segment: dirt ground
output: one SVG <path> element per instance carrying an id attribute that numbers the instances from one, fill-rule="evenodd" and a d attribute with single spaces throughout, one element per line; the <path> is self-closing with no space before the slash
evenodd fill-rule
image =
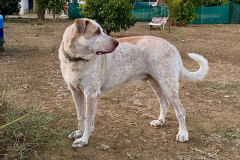
<path id="1" fill-rule="evenodd" d="M 187 56 L 188 52 L 199 53 L 208 59 L 210 68 L 208 75 L 200 82 L 190 82 L 180 79 L 180 98 L 186 111 L 186 120 L 190 138 L 189 142 L 181 143 L 174 140 L 178 130 L 178 124 L 173 107 L 170 106 L 165 125 L 158 128 L 152 127 L 148 124 L 159 116 L 159 103 L 148 83 L 138 83 L 120 88 L 110 93 L 103 95 L 99 101 L 94 131 L 90 137 L 88 146 L 74 150 L 71 146 L 72 142 L 67 136 L 62 141 L 63 145 L 43 147 L 37 151 L 39 155 L 30 157 L 26 159 L 79 160 L 129 160 L 133 159 L 162 160 L 221 159 L 230 159 L 235 160 L 240 159 L 240 57 L 240 25 L 190 25 L 186 27 L 172 27 L 170 33 L 156 29 L 150 31 L 147 23 L 137 23 L 134 27 L 125 31 L 111 35 L 117 37 L 141 35 L 152 35 L 162 37 L 176 46 L 181 54 L 185 67 L 192 71 L 198 70 L 198 66 L 196 62 Z M 0 83 L 6 75 L 8 86 L 8 95 L 15 95 L 15 106 L 23 108 L 42 104 L 45 109 L 52 110 L 61 107 L 76 120 L 75 107 L 70 93 L 61 75 L 58 57 L 58 49 L 65 28 L 74 22 L 65 21 L 54 23 L 48 22 L 42 25 L 35 25 L 34 23 L 10 22 L 5 22 L 5 30 L 6 51 L 0 54 Z"/>

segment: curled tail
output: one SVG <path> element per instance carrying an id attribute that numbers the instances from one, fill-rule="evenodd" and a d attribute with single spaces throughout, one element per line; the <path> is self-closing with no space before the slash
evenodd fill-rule
<path id="1" fill-rule="evenodd" d="M 187 55 L 199 63 L 200 67 L 198 71 L 194 72 L 191 72 L 184 68 L 183 63 L 182 65 L 182 61 L 181 58 L 179 62 L 180 71 L 180 75 L 181 77 L 190 81 L 197 81 L 202 80 L 207 73 L 209 69 L 208 65 L 208 61 L 202 56 L 198 54 L 192 53 L 190 53 Z M 180 58 L 180 55 L 179 57 Z"/>

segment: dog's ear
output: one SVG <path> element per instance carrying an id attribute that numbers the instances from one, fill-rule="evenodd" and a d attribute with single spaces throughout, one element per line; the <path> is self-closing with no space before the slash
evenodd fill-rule
<path id="1" fill-rule="evenodd" d="M 74 27 L 75 29 L 77 34 L 81 36 L 82 35 L 86 32 L 85 31 L 86 27 L 89 22 L 89 20 L 85 19 L 75 19 L 74 23 Z"/>
<path id="2" fill-rule="evenodd" d="M 92 35 L 98 28 L 99 27 L 93 24 L 92 23 L 90 20 L 86 19 L 77 19 L 74 21 L 75 29 L 78 35 L 88 37 Z"/>

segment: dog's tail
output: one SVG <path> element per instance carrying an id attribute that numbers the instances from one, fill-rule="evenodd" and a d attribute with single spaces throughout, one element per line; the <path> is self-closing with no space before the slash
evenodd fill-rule
<path id="1" fill-rule="evenodd" d="M 180 75 L 181 77 L 190 81 L 198 81 L 203 79 L 207 73 L 209 69 L 208 65 L 208 61 L 202 56 L 198 54 L 192 53 L 188 53 L 189 58 L 190 57 L 199 63 L 200 67 L 198 71 L 194 72 L 191 72 L 184 68 L 183 64 L 182 63 L 181 57 L 179 55 L 180 61 L 179 59 Z"/>

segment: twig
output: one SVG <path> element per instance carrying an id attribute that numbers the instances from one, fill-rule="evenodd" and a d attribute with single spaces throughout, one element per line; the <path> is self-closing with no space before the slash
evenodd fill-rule
<path id="1" fill-rule="evenodd" d="M 128 152 L 127 154 L 132 160 L 133 158 Z"/>
<path id="2" fill-rule="evenodd" d="M 25 115 L 19 118 L 8 123 L 2 126 L 0 126 L 0 130 L 1 129 L 8 126 L 9 125 L 16 122 L 29 115 L 28 113 L 27 115 Z"/>
<path id="3" fill-rule="evenodd" d="M 129 121 L 128 126 L 137 126 L 137 124 L 132 122 L 130 122 Z"/>
<path id="4" fill-rule="evenodd" d="M 196 148 L 194 148 L 193 151 L 195 151 L 200 152 L 200 153 L 212 158 L 218 158 L 217 153 L 213 154 L 211 153 L 207 153 Z"/>
<path id="5" fill-rule="evenodd" d="M 143 151 L 143 150 L 141 146 L 142 145 L 138 145 L 141 151 Z"/>

